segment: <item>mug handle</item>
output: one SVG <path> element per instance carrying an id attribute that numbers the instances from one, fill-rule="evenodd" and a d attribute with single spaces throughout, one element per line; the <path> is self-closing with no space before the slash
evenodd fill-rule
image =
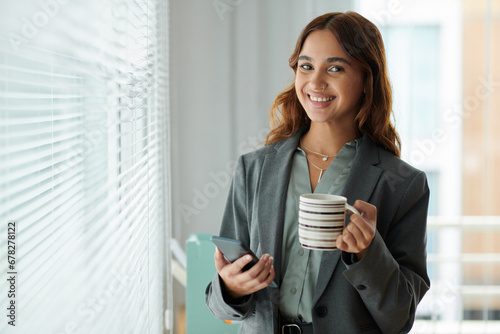
<path id="1" fill-rule="evenodd" d="M 354 213 L 355 214 L 361 215 L 359 214 L 361 214 L 357 209 L 350 205 L 346 203 L 346 209 Z"/>

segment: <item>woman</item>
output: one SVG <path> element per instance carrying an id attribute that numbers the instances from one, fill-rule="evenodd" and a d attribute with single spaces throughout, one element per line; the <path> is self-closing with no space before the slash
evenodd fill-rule
<path id="1" fill-rule="evenodd" d="M 382 39 L 378 30 L 373 24 L 356 12 L 326 14 L 311 21 L 300 35 L 289 63 L 295 74 L 295 82 L 278 96 L 272 108 L 273 129 L 269 133 L 265 147 L 241 157 L 236 168 L 220 232 L 221 236 L 242 240 L 261 258 L 249 271 L 240 271 L 251 260 L 245 256 L 232 263 L 228 262 L 217 248 L 214 258 L 218 274 L 207 288 L 207 304 L 217 318 L 228 320 L 242 320 L 241 333 L 382 333 L 407 333 L 412 326 L 417 306 L 430 285 L 426 270 L 426 222 L 429 193 L 425 174 L 400 160 L 400 140 L 391 122 L 392 100 Z M 337 251 L 313 251 L 300 248 L 297 235 L 298 196 L 310 192 L 339 194 L 345 196 L 362 215 L 353 214 L 337 241 Z M 280 288 L 267 287 L 274 280 Z"/>

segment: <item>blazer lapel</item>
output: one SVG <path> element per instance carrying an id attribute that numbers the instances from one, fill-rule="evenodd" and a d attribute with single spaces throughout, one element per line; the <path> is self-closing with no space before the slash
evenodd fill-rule
<path id="1" fill-rule="evenodd" d="M 380 168 L 376 167 L 379 161 L 378 150 L 377 146 L 372 142 L 368 136 L 364 135 L 348 176 L 342 195 L 347 198 L 347 202 L 352 205 L 357 200 L 368 201 L 377 184 L 382 172 Z M 337 250 L 335 251 L 325 251 L 322 256 L 318 278 L 315 294 L 313 300 L 313 305 L 317 302 L 319 298 L 323 293 L 327 286 L 340 258 L 341 251 Z"/>
<path id="2" fill-rule="evenodd" d="M 284 211 L 291 170 L 291 161 L 298 144 L 300 137 L 304 130 L 299 131 L 291 137 L 277 143 L 274 151 L 266 155 L 262 168 L 262 172 L 259 183 L 259 193 L 257 207 L 257 216 L 260 223 L 259 237 L 263 253 L 267 252 L 274 257 L 274 266 L 277 278 L 281 278 L 281 251 L 283 235 L 284 221 Z"/>
<path id="3" fill-rule="evenodd" d="M 382 172 L 382 170 L 376 166 L 379 162 L 379 157 L 378 148 L 371 140 L 368 136 L 364 135 L 361 142 L 359 149 L 348 177 L 342 195 L 347 198 L 348 203 L 352 205 L 357 200 L 368 201 L 370 198 L 378 182 Z"/>

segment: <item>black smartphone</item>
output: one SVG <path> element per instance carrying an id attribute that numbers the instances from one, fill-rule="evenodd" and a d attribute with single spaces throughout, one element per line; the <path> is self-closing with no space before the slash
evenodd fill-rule
<path id="1" fill-rule="evenodd" d="M 243 267 L 242 271 L 245 271 L 249 269 L 259 261 L 257 257 L 247 245 L 238 240 L 216 236 L 212 236 L 211 240 L 218 248 L 222 253 L 227 260 L 231 262 L 235 261 L 246 254 L 250 254 L 253 260 L 244 267 Z M 278 287 L 274 281 L 269 285 L 272 287 Z"/>

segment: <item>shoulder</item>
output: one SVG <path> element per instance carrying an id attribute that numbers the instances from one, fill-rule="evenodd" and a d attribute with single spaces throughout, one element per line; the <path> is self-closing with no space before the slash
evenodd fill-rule
<path id="1" fill-rule="evenodd" d="M 425 178 L 425 173 L 421 170 L 413 166 L 407 162 L 396 156 L 392 153 L 381 147 L 379 147 L 380 160 L 379 167 L 400 177 L 407 179 L 413 179 L 416 177 L 420 176 Z"/>
<path id="2" fill-rule="evenodd" d="M 370 172 L 377 180 L 370 197 L 370 202 L 376 206 L 378 210 L 379 217 L 384 217 L 381 221 L 392 222 L 397 222 L 407 213 L 413 210 L 420 217 L 426 215 L 429 196 L 430 194 L 426 176 L 424 172 L 401 159 L 382 147 L 374 144 L 370 139 L 371 144 L 366 146 L 364 150 L 360 147 L 362 158 L 364 163 L 360 161 L 360 166 L 357 166 L 357 173 Z M 380 232 L 385 235 L 389 226 L 380 224 Z M 370 166 L 365 162 L 370 162 Z"/>
<path id="3" fill-rule="evenodd" d="M 406 212 L 409 210 L 421 200 L 427 201 L 429 197 L 430 192 L 427 179 L 425 172 L 411 165 L 383 148 L 379 148 L 380 160 L 378 167 L 382 169 L 383 173 L 381 179 L 383 187 L 389 192 L 385 194 L 395 203 L 399 203 L 398 208 L 398 212 Z M 425 212 L 428 206 L 425 206 Z"/>
<path id="4" fill-rule="evenodd" d="M 249 167 L 261 166 L 267 158 L 276 159 L 282 162 L 284 157 L 290 155 L 297 147 L 299 135 L 295 133 L 295 135 L 277 142 L 264 146 L 258 149 L 248 153 L 241 155 L 238 160 L 238 165 L 242 164 L 248 168 Z"/>
<path id="5" fill-rule="evenodd" d="M 257 149 L 248 153 L 246 153 L 240 156 L 239 160 L 241 160 L 246 163 L 251 163 L 258 162 L 264 160 L 267 155 L 276 153 L 276 144 L 278 143 L 274 143 Z"/>
<path id="6" fill-rule="evenodd" d="M 410 180 L 420 176 L 425 178 L 425 173 L 421 170 L 411 165 L 384 148 L 374 143 L 368 136 L 364 136 L 360 148 L 360 154 L 362 159 L 368 159 L 371 164 L 383 170 L 383 172 L 393 175 L 399 178 Z"/>
<path id="7" fill-rule="evenodd" d="M 261 179 L 285 180 L 290 171 L 292 157 L 297 147 L 297 142 L 293 136 L 280 141 L 266 146 L 240 156 L 237 162 L 233 176 L 239 185 L 245 185 L 248 189 L 252 189 L 259 184 Z"/>

